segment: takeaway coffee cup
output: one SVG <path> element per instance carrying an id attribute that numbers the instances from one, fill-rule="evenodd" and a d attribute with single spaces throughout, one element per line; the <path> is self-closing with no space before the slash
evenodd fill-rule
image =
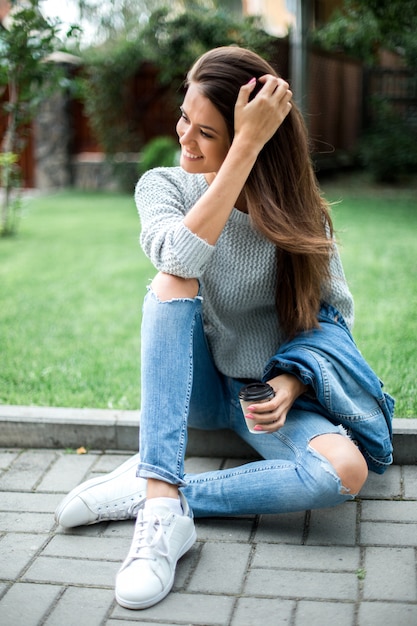
<path id="1" fill-rule="evenodd" d="M 253 382 L 255 383 L 250 383 L 241 388 L 239 392 L 239 398 L 244 416 L 247 414 L 247 409 L 250 405 L 265 402 L 270 400 L 274 397 L 275 393 L 273 389 L 269 384 L 260 382 Z M 261 434 L 264 432 L 253 430 L 256 424 L 255 420 L 245 419 L 246 424 L 250 432 L 254 434 Z"/>

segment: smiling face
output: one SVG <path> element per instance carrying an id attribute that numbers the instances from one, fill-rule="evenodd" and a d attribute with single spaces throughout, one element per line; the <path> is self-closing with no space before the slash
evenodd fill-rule
<path id="1" fill-rule="evenodd" d="M 181 110 L 181 115 L 176 128 L 182 150 L 180 164 L 185 171 L 192 173 L 214 174 L 218 171 L 226 156 L 230 146 L 230 142 L 226 124 L 224 118 L 208 98 L 201 94 L 198 83 L 190 82 Z"/>

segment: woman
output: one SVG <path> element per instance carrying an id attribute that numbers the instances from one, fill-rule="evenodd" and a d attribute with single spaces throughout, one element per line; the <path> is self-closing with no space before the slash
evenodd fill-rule
<path id="1" fill-rule="evenodd" d="M 156 169 L 146 173 L 137 185 L 136 200 L 141 220 L 141 245 L 158 271 L 145 298 L 142 331 L 142 393 L 140 453 L 110 475 L 84 483 L 68 495 L 56 512 L 57 521 L 65 526 L 138 516 L 130 552 L 116 577 L 116 599 L 124 607 L 141 610 L 164 598 L 172 587 L 177 560 L 192 546 L 196 538 L 192 515 L 205 516 L 278 513 L 337 505 L 356 496 L 367 478 L 368 467 L 382 472 L 390 461 L 390 410 L 378 382 L 355 348 L 349 332 L 353 317 L 353 303 L 333 239 L 331 216 L 319 191 L 311 165 L 305 128 L 287 83 L 260 56 L 237 47 L 223 47 L 204 54 L 190 70 L 177 131 L 181 148 L 180 167 Z M 183 474 L 188 426 L 208 429 L 231 428 L 247 441 L 263 459 L 237 468 L 194 475 Z M 249 432 L 237 396 L 245 382 L 266 380 L 276 393 L 270 401 L 250 405 L 245 417 L 253 422 L 256 435 Z M 379 414 L 373 430 L 376 450 L 367 444 L 369 434 L 357 427 L 356 444 L 345 428 L 344 408 L 354 398 L 354 422 L 363 424 L 358 415 Z M 379 440 L 388 441 L 379 452 Z M 330 391 L 324 385 L 333 380 Z"/>

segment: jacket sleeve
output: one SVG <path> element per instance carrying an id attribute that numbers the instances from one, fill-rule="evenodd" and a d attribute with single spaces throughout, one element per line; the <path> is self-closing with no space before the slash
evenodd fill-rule
<path id="1" fill-rule="evenodd" d="M 198 278 L 202 273 L 214 250 L 212 246 L 190 231 L 183 223 L 184 217 L 198 199 L 201 192 L 196 185 L 185 185 L 179 173 L 179 168 L 159 168 L 146 172 L 138 182 L 135 192 L 135 200 L 141 223 L 140 243 L 145 253 L 158 270 L 185 278 Z"/>
<path id="2" fill-rule="evenodd" d="M 334 423 L 342 425 L 357 443 L 367 462 L 369 469 L 377 473 L 383 473 L 392 462 L 392 420 L 394 409 L 394 398 L 382 391 L 382 383 L 362 356 L 349 332 L 341 321 L 336 322 L 337 312 L 332 307 L 324 309 L 321 318 L 321 328 L 302 333 L 285 344 L 281 345 L 276 355 L 271 359 L 266 368 L 263 380 L 267 380 L 282 373 L 292 373 L 313 390 L 313 394 L 305 394 L 295 401 L 294 407 L 309 411 L 318 412 Z"/>

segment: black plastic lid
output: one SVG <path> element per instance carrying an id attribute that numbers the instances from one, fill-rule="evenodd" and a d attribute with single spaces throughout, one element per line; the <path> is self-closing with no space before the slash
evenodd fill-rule
<path id="1" fill-rule="evenodd" d="M 239 392 L 239 398 L 244 401 L 255 402 L 273 398 L 275 394 L 274 390 L 269 384 L 260 382 L 255 382 L 247 385 L 241 388 Z"/>

